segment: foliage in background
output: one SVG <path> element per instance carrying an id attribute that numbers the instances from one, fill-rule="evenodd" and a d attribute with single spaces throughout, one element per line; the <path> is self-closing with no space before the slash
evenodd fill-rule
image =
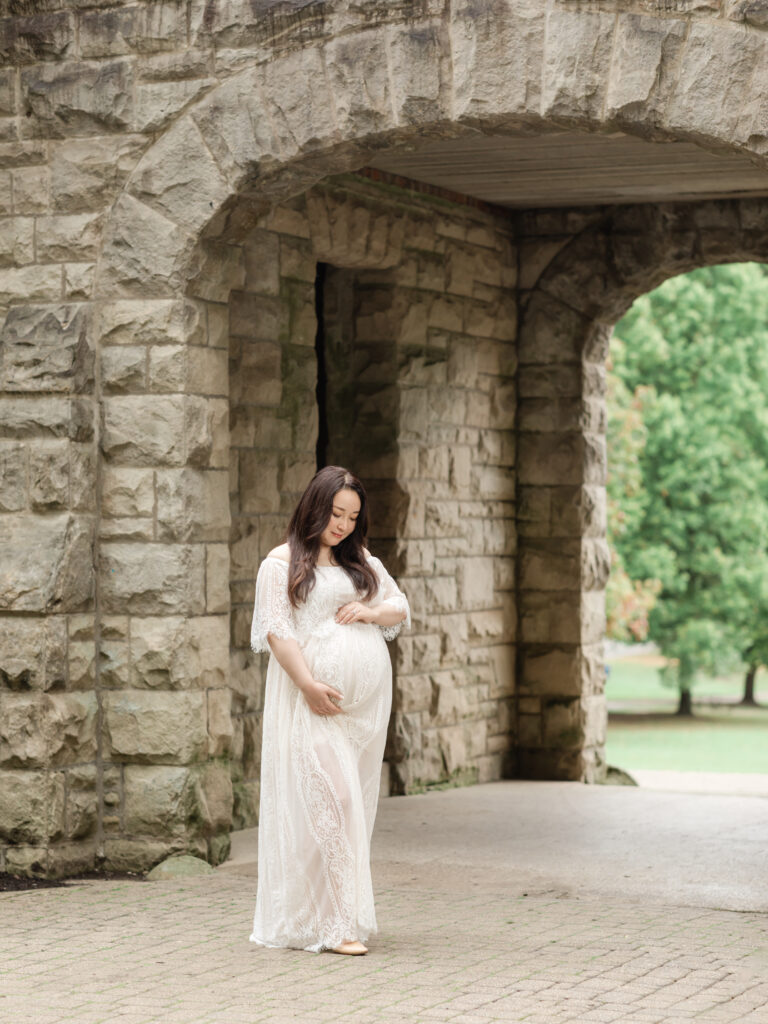
<path id="1" fill-rule="evenodd" d="M 768 267 L 756 263 L 708 267 L 674 278 L 636 301 L 614 330 L 609 420 L 609 538 L 616 553 L 617 575 L 611 600 L 613 636 L 642 634 L 643 607 L 648 617 L 648 635 L 674 663 L 668 672 L 688 703 L 697 672 L 724 672 L 740 664 L 749 667 L 768 661 L 768 280 Z"/>
<path id="2" fill-rule="evenodd" d="M 611 553 L 611 572 L 606 590 L 607 634 L 611 639 L 626 643 L 641 642 L 648 639 L 649 615 L 661 587 L 661 581 L 653 579 L 643 580 L 630 578 L 622 554 L 623 542 L 626 537 L 634 536 L 647 504 L 640 458 L 646 442 L 647 432 L 643 418 L 640 389 L 633 395 L 618 374 L 612 371 L 612 356 L 609 356 L 607 386 L 608 441 L 610 458 L 607 485 L 607 531 Z M 613 351 L 622 343 L 614 337 Z"/>

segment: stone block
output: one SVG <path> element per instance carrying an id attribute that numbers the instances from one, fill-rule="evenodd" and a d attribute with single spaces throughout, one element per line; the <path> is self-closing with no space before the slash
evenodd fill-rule
<path id="1" fill-rule="evenodd" d="M 130 63 L 124 59 L 94 64 L 69 62 L 39 65 L 21 72 L 21 92 L 28 111 L 27 135 L 46 138 L 60 138 L 72 135 L 100 135 L 129 130 L 133 103 L 133 75 Z"/>
<path id="2" fill-rule="evenodd" d="M 197 774 L 196 785 L 197 819 L 202 826 L 201 832 L 206 835 L 211 835 L 231 828 L 233 807 L 233 788 L 229 765 L 225 762 L 210 762 L 200 768 Z"/>
<path id="3" fill-rule="evenodd" d="M 29 448 L 29 495 L 30 505 L 33 510 L 42 512 L 68 508 L 70 496 L 69 450 L 70 446 L 68 441 L 37 442 Z"/>
<path id="4" fill-rule="evenodd" d="M 127 765 L 125 769 L 125 832 L 138 836 L 156 838 L 165 845 L 166 851 L 171 846 L 176 849 L 185 848 L 192 851 L 201 847 L 204 854 L 206 850 L 205 844 L 197 844 L 195 836 L 195 820 L 200 813 L 198 775 L 197 770 L 186 767 Z"/>
<path id="5" fill-rule="evenodd" d="M 155 614 L 198 614 L 204 610 L 204 568 L 205 554 L 203 545 L 162 544 L 111 542 L 103 545 L 100 565 L 102 608 L 110 613 Z"/>
<path id="6" fill-rule="evenodd" d="M 597 453 L 593 451 L 583 434 L 572 432 L 568 433 L 534 434 L 528 433 L 520 436 L 517 469 L 520 483 L 527 485 L 576 485 L 582 483 L 601 483 L 596 477 L 602 472 Z"/>
<path id="7" fill-rule="evenodd" d="M 256 826 L 258 822 L 260 787 L 258 780 L 246 780 L 233 784 L 233 829 L 242 829 Z"/>
<path id="8" fill-rule="evenodd" d="M 183 617 L 167 616 L 155 618 L 135 617 L 131 618 L 131 685 L 135 688 L 149 688 L 170 689 L 195 687 L 199 684 L 193 672 L 193 658 L 189 645 L 188 625 Z"/>
<path id="9" fill-rule="evenodd" d="M 130 299 L 103 303 L 95 315 L 94 334 L 101 339 L 103 345 L 161 346 L 171 344 L 203 344 L 206 336 L 204 311 L 198 303 L 183 299 L 163 300 Z"/>
<path id="10" fill-rule="evenodd" d="M 587 675 L 587 665 L 583 646 L 557 647 L 546 646 L 525 648 L 522 661 L 520 685 L 522 691 L 545 695 L 578 696 L 582 693 Z"/>
<path id="11" fill-rule="evenodd" d="M 518 358 L 521 365 L 550 365 L 576 363 L 580 360 L 585 342 L 591 328 L 592 321 L 543 291 L 535 291 L 526 309 L 524 325 L 521 331 L 518 348 Z"/>
<path id="12" fill-rule="evenodd" d="M 15 617 L 5 615 L 3 619 L 3 628 L 0 637 L 0 686 L 16 691 L 60 689 L 65 685 L 67 673 L 67 619 L 60 615 L 50 615 L 43 618 Z"/>
<path id="13" fill-rule="evenodd" d="M 272 452 L 255 451 L 240 453 L 240 512 L 253 515 L 267 513 L 277 513 L 280 509 L 280 493 L 278 487 L 278 457 Z"/>
<path id="14" fill-rule="evenodd" d="M 36 771 L 0 771 L 0 837 L 13 843 L 36 843 L 61 837 L 64 830 L 64 777 L 62 772 Z M 11 867 L 6 851 L 6 863 Z"/>
<path id="15" fill-rule="evenodd" d="M 582 587 L 581 558 L 581 545 L 577 540 L 565 541 L 561 539 L 553 541 L 531 539 L 520 545 L 520 586 L 526 590 L 563 591 L 580 591 Z"/>
<path id="16" fill-rule="evenodd" d="M 185 400 L 181 395 L 167 396 L 112 396 L 104 400 L 104 428 L 102 447 L 108 459 L 118 462 L 129 462 L 150 465 L 182 465 L 185 460 Z"/>
<path id="17" fill-rule="evenodd" d="M 200 468 L 227 469 L 229 462 L 229 403 L 224 399 L 189 396 L 185 399 L 184 410 L 185 454 L 186 464 Z"/>
<path id="18" fill-rule="evenodd" d="M 582 748 L 584 737 L 580 702 L 578 698 L 565 698 L 557 699 L 549 698 L 542 702 L 542 740 L 544 745 L 562 750 Z"/>
<path id="19" fill-rule="evenodd" d="M 472 709 L 468 688 L 464 684 L 465 680 L 461 672 L 445 671 L 431 674 L 430 679 L 432 691 L 429 711 L 431 723 L 441 726 L 455 724 L 468 717 Z"/>
<path id="20" fill-rule="evenodd" d="M 21 305 L 10 308 L 0 332 L 0 342 L 5 352 L 2 375 L 0 380 L 3 390 L 14 392 L 82 392 L 92 390 L 94 362 L 85 307 L 73 304 L 69 305 Z"/>
<path id="21" fill-rule="evenodd" d="M 50 195 L 50 172 L 48 166 L 24 166 L 11 172 L 10 177 L 13 193 L 13 209 L 16 214 L 34 214 L 47 213 L 49 209 Z"/>
<path id="22" fill-rule="evenodd" d="M 189 346 L 187 350 L 187 377 L 185 383 L 186 393 L 210 396 L 229 397 L 229 369 L 227 353 L 220 349 Z"/>
<path id="23" fill-rule="evenodd" d="M 36 252 L 38 262 L 80 262 L 94 260 L 98 254 L 101 215 L 86 213 L 38 217 L 36 221 Z"/>
<path id="24" fill-rule="evenodd" d="M 409 674 L 399 676 L 397 684 L 398 700 L 398 708 L 405 713 L 425 711 L 430 708 L 433 698 L 433 689 L 430 676 L 426 674 Z"/>
<path id="25" fill-rule="evenodd" d="M 96 693 L 75 692 L 71 693 L 46 693 L 36 692 L 27 694 L 0 694 L 0 762 L 4 767 L 27 768 L 38 768 L 84 761 L 94 758 L 96 754 Z"/>
<path id="26" fill-rule="evenodd" d="M 143 392 L 147 390 L 147 349 L 139 346 L 104 348 L 101 354 L 101 362 L 102 380 L 105 391 L 113 394 Z"/>
<path id="27" fill-rule="evenodd" d="M 230 555 L 231 563 L 230 570 L 232 580 L 253 580 L 255 572 L 260 560 L 259 553 L 259 533 L 260 521 L 258 517 L 249 518 L 241 517 L 233 519 L 230 538 Z"/>
<path id="28" fill-rule="evenodd" d="M 66 791 L 65 822 L 65 834 L 70 839 L 80 839 L 93 835 L 96 831 L 98 810 L 97 787 L 97 770 L 95 765 L 72 767 L 66 773 L 67 784 Z"/>
<path id="29" fill-rule="evenodd" d="M 101 687 L 122 688 L 130 685 L 129 646 L 126 640 L 102 637 L 99 652 L 99 678 Z"/>
<path id="30" fill-rule="evenodd" d="M 117 194 L 137 160 L 145 141 L 139 134 L 105 135 L 86 139 L 76 138 L 59 142 L 52 147 L 50 163 L 50 190 L 52 207 L 58 212 L 71 214 L 92 212 L 103 209 Z"/>
<path id="31" fill-rule="evenodd" d="M 229 683 L 229 615 L 207 615 L 189 619 L 188 647 L 191 659 L 191 678 L 199 687 L 221 688 Z M 254 688 L 252 675 L 248 680 L 249 692 Z"/>
<path id="32" fill-rule="evenodd" d="M 493 698 L 507 696 L 513 694 L 516 688 L 516 649 L 512 644 L 493 645 L 489 651 L 490 660 L 493 674 L 493 680 L 489 688 L 489 697 Z"/>
<path id="33" fill-rule="evenodd" d="M 497 603 L 494 588 L 494 566 L 492 558 L 485 558 L 474 556 L 457 560 L 459 595 L 459 603 L 462 609 L 487 608 L 492 607 Z"/>
<path id="34" fill-rule="evenodd" d="M 70 507 L 73 511 L 90 512 L 96 512 L 96 461 L 97 455 L 93 444 L 84 444 L 70 443 L 69 450 L 69 465 Z"/>
<path id="35" fill-rule="evenodd" d="M 222 175 L 192 118 L 182 116 L 148 149 L 131 176 L 130 193 L 190 233 L 198 233 L 230 194 L 230 186 Z"/>
<path id="36" fill-rule="evenodd" d="M 82 262 L 80 263 L 64 263 L 63 268 L 63 297 L 68 300 L 77 301 L 89 301 L 93 296 L 96 264 L 92 262 Z"/>
<path id="37" fill-rule="evenodd" d="M 152 470 L 121 467 L 105 466 L 102 479 L 102 513 L 107 517 L 147 517 L 153 515 L 155 499 L 154 488 L 154 475 Z"/>
<path id="38" fill-rule="evenodd" d="M 181 691 L 169 692 L 142 690 L 114 691 L 104 694 L 105 741 L 111 758 L 134 763 L 152 764 L 161 761 L 167 764 L 185 764 L 201 758 L 207 751 L 205 694 L 197 691 Z"/>
<path id="39" fill-rule="evenodd" d="M 26 64 L 45 61 L 63 60 L 75 48 L 75 22 L 71 12 L 46 10 L 46 5 L 38 5 L 38 11 L 33 5 L 28 11 L 9 9 L 16 16 L 3 18 L 0 24 L 0 58 L 6 65 Z"/>
<path id="40" fill-rule="evenodd" d="M 93 640 L 86 640 L 82 641 L 70 640 L 67 654 L 68 666 L 68 688 L 72 690 L 92 690 L 95 685 L 95 644 Z"/>
<path id="41" fill-rule="evenodd" d="M 183 288 L 181 266 L 191 254 L 194 244 L 192 236 L 188 235 L 169 218 L 125 192 L 120 195 L 105 224 L 102 251 L 102 270 L 101 283 L 105 289 L 124 297 L 143 298 L 148 292 L 162 295 L 171 294 Z"/>
<path id="42" fill-rule="evenodd" d="M 585 590 L 604 590 L 610 573 L 611 554 L 607 541 L 602 538 L 583 538 L 581 545 L 581 569 L 582 585 Z"/>
<path id="43" fill-rule="evenodd" d="M 636 120 L 641 110 L 647 117 L 647 111 L 659 109 L 663 95 L 662 90 L 667 91 L 669 87 L 664 69 L 674 64 L 684 43 L 686 28 L 684 20 L 642 15 L 626 14 L 618 20 L 612 58 L 612 70 L 608 83 L 605 115 L 612 120 Z"/>
<path id="44" fill-rule="evenodd" d="M 17 514 L 0 516 L 0 604 L 7 611 L 29 612 L 34 611 L 78 611 L 89 605 L 93 594 L 93 524 L 86 519 L 70 515 L 37 516 Z"/>
<path id="45" fill-rule="evenodd" d="M 207 715 L 208 749 L 209 756 L 216 757 L 230 754 L 234 733 L 232 715 L 232 706 L 231 691 L 227 688 L 207 690 Z"/>
<path id="46" fill-rule="evenodd" d="M 0 445 L 0 511 L 5 512 L 19 511 L 27 507 L 27 450 L 25 445 L 11 442 Z"/>
<path id="47" fill-rule="evenodd" d="M 227 472 L 215 470 L 204 471 L 188 468 L 179 470 L 158 470 L 156 474 L 158 540 L 178 542 L 228 540 L 230 528 L 230 510 Z"/>
<path id="48" fill-rule="evenodd" d="M 249 405 L 268 406 L 279 406 L 282 396 L 282 387 L 281 372 L 282 350 L 280 345 L 270 342 L 249 340 L 247 344 L 243 344 L 240 358 L 232 383 L 232 399 Z"/>
<path id="49" fill-rule="evenodd" d="M 238 719 L 243 733 L 242 748 L 242 770 L 245 778 L 258 778 L 261 762 L 262 738 L 262 714 L 249 713 L 242 716 Z"/>
<path id="50" fill-rule="evenodd" d="M 155 840 L 144 837 L 136 839 L 129 839 L 106 837 L 104 841 L 104 866 L 106 870 L 115 871 L 145 872 L 152 868 L 172 852 L 189 849 L 180 837 L 168 840 Z M 194 842 L 190 840 L 189 846 L 194 846 Z"/>
<path id="51" fill-rule="evenodd" d="M 186 13 L 180 5 L 160 3 L 147 7 L 131 6 L 121 9 L 87 10 L 82 13 L 79 20 L 79 39 L 81 55 L 86 58 L 117 56 L 133 52 L 145 54 L 160 51 L 180 49 L 186 41 Z"/>
<path id="52" fill-rule="evenodd" d="M 251 233 L 243 243 L 243 249 L 245 268 L 245 288 L 247 292 L 268 296 L 278 296 L 280 287 L 280 266 L 279 257 L 281 240 L 276 232 L 258 229 Z"/>
<path id="53" fill-rule="evenodd" d="M 230 603 L 230 569 L 229 548 L 227 544 L 207 544 L 206 549 L 206 610 L 208 614 L 225 613 L 229 611 Z"/>
<path id="54" fill-rule="evenodd" d="M 0 266 L 19 266 L 35 262 L 34 241 L 34 219 L 30 217 L 9 217 L 3 219 L 3 231 L 0 237 Z"/>
<path id="55" fill-rule="evenodd" d="M 592 746 L 603 747 L 606 741 L 607 723 L 607 706 L 604 694 L 581 695 L 581 715 L 584 746 Z"/>
<path id="56" fill-rule="evenodd" d="M 47 868 L 46 873 L 48 878 L 68 878 L 86 871 L 92 870 L 96 867 L 97 859 L 97 841 L 94 834 L 89 836 L 71 841 L 58 842 L 49 846 L 47 853 Z"/>

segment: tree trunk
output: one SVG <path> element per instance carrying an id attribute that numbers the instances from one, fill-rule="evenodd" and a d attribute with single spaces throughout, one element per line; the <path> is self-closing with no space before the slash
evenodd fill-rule
<path id="1" fill-rule="evenodd" d="M 692 699 L 692 694 L 690 689 L 680 689 L 680 700 L 676 714 L 683 716 L 693 716 Z"/>
<path id="2" fill-rule="evenodd" d="M 755 680 L 759 665 L 750 665 L 745 676 L 744 693 L 741 702 L 742 705 L 756 706 L 757 702 L 755 698 Z"/>

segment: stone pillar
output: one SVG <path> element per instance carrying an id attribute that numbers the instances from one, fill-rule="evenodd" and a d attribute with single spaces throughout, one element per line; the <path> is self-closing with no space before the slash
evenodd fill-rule
<path id="1" fill-rule="evenodd" d="M 229 680 L 229 630 L 228 345 L 225 308 L 216 302 L 227 296 L 232 282 L 207 281 L 197 289 L 207 300 L 126 299 L 102 303 L 98 318 L 103 416 L 101 440 L 103 463 L 98 486 L 101 512 L 96 641 L 99 662 L 95 678 L 102 706 L 103 854 L 107 868 L 136 870 L 151 866 L 170 852 L 186 850 L 217 863 L 227 855 L 232 806 L 229 757 L 232 739 Z"/>
<path id="2" fill-rule="evenodd" d="M 518 350 L 520 365 L 518 372 L 518 526 L 520 538 L 517 572 L 519 671 L 517 750 L 520 776 L 598 781 L 604 776 L 605 710 L 603 683 L 604 588 L 610 566 L 605 536 L 605 459 L 604 360 L 609 331 L 542 290 L 531 297 L 523 319 Z"/>
<path id="3" fill-rule="evenodd" d="M 98 700 L 94 688 L 94 613 L 95 447 L 94 360 L 92 322 L 87 304 L 61 295 L 61 266 L 29 267 L 37 301 L 8 308 L 0 330 L 0 700 L 0 870 L 41 875 L 66 873 L 92 865 L 97 843 Z M 0 271 L 0 302 L 10 302 L 16 269 Z M 17 230 L 27 232 L 31 258 L 33 219 L 17 222 Z M 46 260 L 46 242 L 39 242 L 39 257 Z"/>

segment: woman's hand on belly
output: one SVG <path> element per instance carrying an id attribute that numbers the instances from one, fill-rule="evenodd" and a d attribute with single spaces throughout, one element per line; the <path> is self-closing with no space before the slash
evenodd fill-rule
<path id="1" fill-rule="evenodd" d="M 301 689 L 308 706 L 313 713 L 322 716 L 330 716 L 344 713 L 342 709 L 336 705 L 334 701 L 343 699 L 343 694 L 334 688 L 315 679 L 303 685 Z"/>
<path id="2" fill-rule="evenodd" d="M 335 617 L 335 621 L 339 624 L 346 624 L 354 622 L 372 623 L 376 621 L 376 616 L 375 609 L 362 603 L 357 601 L 353 601 L 346 604 L 339 608 Z"/>

